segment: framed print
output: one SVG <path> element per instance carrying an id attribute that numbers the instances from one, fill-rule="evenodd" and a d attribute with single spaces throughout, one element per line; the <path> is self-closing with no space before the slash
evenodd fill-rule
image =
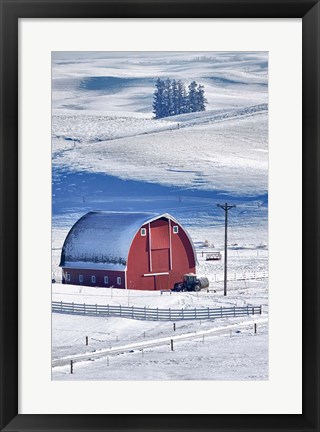
<path id="1" fill-rule="evenodd" d="M 319 21 L 319 2 L 171 2 L 170 6 L 164 2 L 22 2 L 1 1 L 1 319 L 1 430 L 296 430 L 318 431 L 318 270 Z"/>

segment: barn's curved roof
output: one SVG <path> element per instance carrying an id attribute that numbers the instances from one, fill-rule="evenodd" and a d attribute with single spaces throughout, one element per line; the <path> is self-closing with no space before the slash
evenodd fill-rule
<path id="1" fill-rule="evenodd" d="M 147 213 L 99 212 L 89 212 L 78 220 L 71 229 L 65 240 L 62 251 L 60 266 L 64 267 L 91 268 L 97 268 L 115 270 L 124 270 L 126 267 L 129 250 L 134 237 L 142 225 L 146 224 L 163 217 L 170 219 L 181 226 L 176 219 L 167 213 L 163 214 Z M 193 248 L 193 243 L 189 237 L 191 243 Z"/>

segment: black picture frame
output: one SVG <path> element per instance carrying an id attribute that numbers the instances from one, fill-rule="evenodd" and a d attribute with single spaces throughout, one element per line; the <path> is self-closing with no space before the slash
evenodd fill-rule
<path id="1" fill-rule="evenodd" d="M 319 263 L 319 141 L 320 137 L 319 118 L 320 88 L 319 84 L 320 46 L 320 1 L 308 0 L 180 0 L 123 0 L 70 0 L 62 1 L 0 0 L 1 14 L 1 133 L 0 160 L 1 168 L 0 211 L 0 271 L 1 345 L 0 423 L 1 431 L 193 431 L 211 430 L 220 431 L 319 431 L 319 426 Z M 302 392 L 303 411 L 301 415 L 95 415 L 18 415 L 18 270 L 19 255 L 18 242 L 18 23 L 19 18 L 104 18 L 302 18 L 303 38 L 303 233 L 303 384 Z"/>

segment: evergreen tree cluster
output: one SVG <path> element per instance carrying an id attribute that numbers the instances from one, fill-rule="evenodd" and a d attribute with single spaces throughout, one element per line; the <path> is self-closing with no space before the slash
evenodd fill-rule
<path id="1" fill-rule="evenodd" d="M 153 104 L 153 111 L 156 119 L 181 114 L 201 111 L 205 111 L 207 102 L 204 93 L 204 86 L 192 81 L 189 85 L 187 90 L 184 84 L 181 80 L 170 79 L 162 80 L 158 78 L 155 85 Z"/>

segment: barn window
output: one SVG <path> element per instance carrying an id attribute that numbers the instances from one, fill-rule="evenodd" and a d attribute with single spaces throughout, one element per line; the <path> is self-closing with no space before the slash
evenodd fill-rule
<path id="1" fill-rule="evenodd" d="M 66 280 L 69 281 L 71 280 L 71 274 L 70 273 L 66 273 Z"/>
<path id="2" fill-rule="evenodd" d="M 146 228 L 141 228 L 141 236 L 146 236 Z"/>
<path id="3" fill-rule="evenodd" d="M 83 281 L 83 275 L 80 274 L 79 277 L 79 282 L 82 283 Z"/>
<path id="4" fill-rule="evenodd" d="M 92 275 L 91 278 L 92 283 L 96 283 L 96 276 L 94 275 Z"/>
<path id="5" fill-rule="evenodd" d="M 107 284 L 108 284 L 108 276 L 104 276 L 104 283 Z"/>
<path id="6" fill-rule="evenodd" d="M 117 284 L 120 285 L 121 285 L 121 277 L 117 277 Z"/>
<path id="7" fill-rule="evenodd" d="M 178 227 L 179 226 L 173 226 L 173 233 L 176 234 L 177 234 L 179 230 Z"/>

